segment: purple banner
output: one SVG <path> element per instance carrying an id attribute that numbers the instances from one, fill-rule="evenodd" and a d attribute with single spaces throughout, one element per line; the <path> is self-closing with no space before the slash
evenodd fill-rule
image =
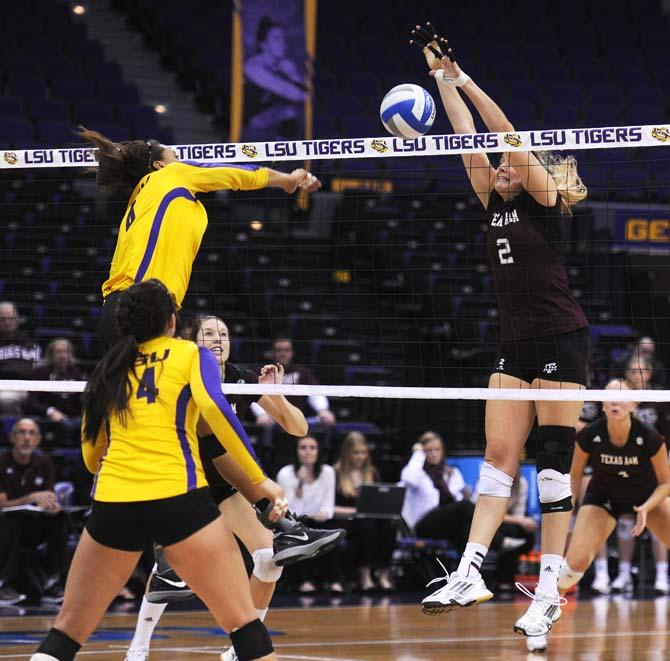
<path id="1" fill-rule="evenodd" d="M 306 80 L 306 40 L 304 10 L 304 0 L 282 0 L 281 4 L 274 0 L 242 0 L 239 7 L 241 20 L 243 53 L 242 60 L 243 99 L 240 140 L 245 141 L 265 141 L 305 139 L 305 106 L 308 95 L 308 86 Z"/>

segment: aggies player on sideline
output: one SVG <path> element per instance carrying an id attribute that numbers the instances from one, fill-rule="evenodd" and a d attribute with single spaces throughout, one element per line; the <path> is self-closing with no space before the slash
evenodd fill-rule
<path id="1" fill-rule="evenodd" d="M 562 594 L 579 581 L 592 562 L 596 553 L 615 528 L 620 514 L 635 514 L 636 520 L 632 533 L 637 538 L 647 526 L 665 546 L 670 545 L 670 471 L 667 458 L 668 450 L 663 437 L 656 431 L 633 417 L 635 402 L 609 402 L 603 404 L 604 416 L 578 433 L 571 471 L 572 492 L 578 494 L 587 462 L 593 467 L 593 474 L 577 516 L 571 540 L 557 585 Z M 612 380 L 605 388 L 609 390 L 631 389 L 625 380 Z M 546 647 L 546 638 L 539 637 L 528 640 L 530 651 Z"/>
<path id="2" fill-rule="evenodd" d="M 505 153 L 497 170 L 492 167 L 486 154 L 463 154 L 467 175 L 489 218 L 487 247 L 499 309 L 502 342 L 489 381 L 489 388 L 584 389 L 586 382 L 588 321 L 569 289 L 565 269 L 559 256 L 561 239 L 561 214 L 586 197 L 586 189 L 578 177 L 574 158 L 541 160 L 530 152 Z M 456 572 L 444 579 L 447 583 L 422 601 L 424 612 L 437 613 L 486 601 L 493 596 L 484 583 L 479 570 L 494 535 L 505 516 L 521 451 L 537 416 L 537 456 L 538 485 L 542 514 L 542 550 L 540 579 L 528 611 L 514 624 L 514 630 L 524 636 L 544 635 L 560 615 L 557 584 L 572 508 L 569 474 L 576 426 L 582 402 L 487 401 L 485 424 L 487 445 L 479 483 L 479 495 L 468 543 Z M 455 133 L 476 133 L 472 115 L 459 93 L 464 91 L 491 132 L 514 132 L 514 128 L 501 109 L 457 66 L 445 40 L 436 36 L 432 25 L 413 32 L 413 43 L 420 45 L 436 82 L 446 111 Z"/>

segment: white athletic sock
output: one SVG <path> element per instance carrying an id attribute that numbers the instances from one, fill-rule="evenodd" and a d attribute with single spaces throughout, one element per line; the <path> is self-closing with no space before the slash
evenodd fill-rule
<path id="1" fill-rule="evenodd" d="M 269 609 L 268 608 L 262 609 L 256 608 L 257 613 L 259 618 L 263 623 L 264 621 Z"/>
<path id="2" fill-rule="evenodd" d="M 488 551 L 487 547 L 481 544 L 477 543 L 468 542 L 462 556 L 456 573 L 462 577 L 476 578 L 480 577 L 480 569 L 484 559 Z"/>
<path id="3" fill-rule="evenodd" d="M 608 564 L 608 560 L 606 557 L 604 558 L 599 557 L 595 559 L 594 566 L 595 573 L 597 578 L 603 577 L 609 580 Z"/>
<path id="4" fill-rule="evenodd" d="M 625 575 L 630 576 L 631 572 L 631 563 L 627 561 L 620 561 L 619 564 L 619 576 L 621 576 Z"/>
<path id="5" fill-rule="evenodd" d="M 666 576 L 667 578 L 668 570 L 668 562 L 666 561 L 659 561 L 661 562 L 656 562 L 656 570 L 657 576 Z"/>
<path id="6" fill-rule="evenodd" d="M 557 594 L 557 584 L 563 561 L 563 556 L 555 554 L 541 554 L 541 563 L 538 587 L 541 591 L 551 594 Z"/>
<path id="7" fill-rule="evenodd" d="M 155 628 L 168 603 L 162 603 L 158 604 L 147 601 L 146 597 L 143 597 L 142 602 L 138 616 L 135 632 L 130 647 L 133 648 L 149 648 L 152 636 Z"/>

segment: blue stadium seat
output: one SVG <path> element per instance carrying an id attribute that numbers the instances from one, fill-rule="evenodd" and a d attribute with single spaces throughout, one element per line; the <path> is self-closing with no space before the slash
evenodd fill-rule
<path id="1" fill-rule="evenodd" d="M 38 126 L 38 133 L 42 144 L 54 147 L 60 146 L 73 145 L 78 142 L 74 134 L 76 126 L 73 122 L 53 122 L 43 121 Z"/>
<path id="2" fill-rule="evenodd" d="M 58 78 L 51 81 L 51 92 L 54 97 L 62 98 L 68 100 L 76 99 L 79 101 L 88 101 L 95 98 L 95 86 L 92 81 L 73 78 Z"/>
<path id="3" fill-rule="evenodd" d="M 81 103 L 77 103 L 74 108 L 74 116 L 76 121 L 87 126 L 92 126 L 104 124 L 109 125 L 114 125 L 116 121 L 112 108 L 109 104 L 98 102 L 85 102 Z"/>
<path id="4" fill-rule="evenodd" d="M 38 123 L 45 122 L 71 122 L 70 106 L 68 102 L 60 99 L 34 99 L 29 103 L 28 110 L 28 115 Z"/>
<path id="5" fill-rule="evenodd" d="M 139 95 L 135 86 L 129 83 L 121 82 L 111 82 L 107 80 L 103 80 L 98 82 L 98 98 L 102 101 L 109 102 L 116 105 L 130 105 L 139 103 Z"/>
<path id="6" fill-rule="evenodd" d="M 120 121 L 123 125 L 128 126 L 157 127 L 158 125 L 156 112 L 153 109 L 146 106 L 130 105 L 118 105 L 118 112 Z"/>
<path id="7" fill-rule="evenodd" d="M 8 81 L 6 87 L 6 93 L 12 95 L 22 97 L 28 99 L 43 98 L 46 93 L 46 86 L 43 78 L 36 75 L 15 75 L 13 74 L 8 77 Z"/>
<path id="8" fill-rule="evenodd" d="M 60 55 L 42 60 L 39 70 L 51 79 L 74 78 L 81 78 L 81 61 L 65 55 Z"/>
<path id="9" fill-rule="evenodd" d="M 23 104 L 19 98 L 7 96 L 5 97 L 0 97 L 0 117 L 5 118 L 12 118 L 19 119 L 23 117 Z"/>
<path id="10" fill-rule="evenodd" d="M 38 72 L 42 69 L 42 62 L 37 58 L 26 54 L 21 50 L 17 51 L 10 51 L 2 55 L 0 66 L 7 73 L 32 75 Z"/>
<path id="11" fill-rule="evenodd" d="M 0 123 L 0 142 L 3 147 L 20 148 L 34 146 L 35 142 L 35 133 L 32 124 L 22 119 L 3 119 Z"/>

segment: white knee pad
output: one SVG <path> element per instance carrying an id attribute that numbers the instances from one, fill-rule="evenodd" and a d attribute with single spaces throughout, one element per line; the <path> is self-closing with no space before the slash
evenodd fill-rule
<path id="1" fill-rule="evenodd" d="M 632 531 L 635 525 L 635 520 L 631 517 L 626 516 L 620 518 L 618 522 L 617 529 L 617 537 L 620 539 L 632 539 Z"/>
<path id="2" fill-rule="evenodd" d="M 254 564 L 253 574 L 259 581 L 267 583 L 273 583 L 278 581 L 282 574 L 283 568 L 275 564 L 273 560 L 274 552 L 272 548 L 263 548 L 253 552 L 252 557 Z"/>
<path id="3" fill-rule="evenodd" d="M 484 495 L 505 498 L 511 497 L 511 490 L 513 482 L 513 478 L 485 461 L 481 467 L 478 488 L 479 495 Z"/>
<path id="4" fill-rule="evenodd" d="M 59 660 L 55 657 L 42 653 L 37 653 L 33 655 L 32 654 L 30 661 L 57 661 Z"/>
<path id="5" fill-rule="evenodd" d="M 553 511 L 570 511 L 572 508 L 571 503 L 569 508 L 565 510 L 565 502 L 570 503 L 572 494 L 571 490 L 570 475 L 562 473 L 553 469 L 545 468 L 538 473 L 537 478 L 540 504 L 555 504 L 557 508 Z M 542 513 L 552 512 L 552 507 L 542 507 Z"/>
<path id="6" fill-rule="evenodd" d="M 577 572 L 573 570 L 568 566 L 567 561 L 564 561 L 561 568 L 557 586 L 559 590 L 567 590 L 579 582 L 583 576 L 585 572 Z"/>

